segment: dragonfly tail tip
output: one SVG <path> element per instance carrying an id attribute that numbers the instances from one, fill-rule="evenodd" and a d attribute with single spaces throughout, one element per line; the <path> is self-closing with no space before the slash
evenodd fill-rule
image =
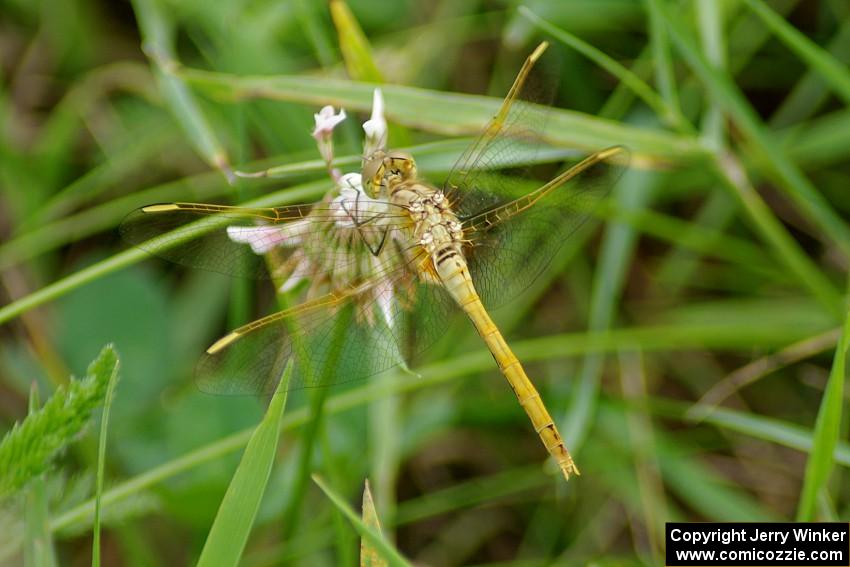
<path id="1" fill-rule="evenodd" d="M 569 481 L 571 475 L 582 476 L 578 468 L 572 460 L 566 462 L 560 463 L 560 467 L 564 476 L 567 481 Z"/>

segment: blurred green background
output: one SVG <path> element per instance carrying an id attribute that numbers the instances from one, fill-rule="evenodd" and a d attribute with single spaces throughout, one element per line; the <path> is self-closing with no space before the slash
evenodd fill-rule
<path id="1" fill-rule="evenodd" d="M 316 200 L 329 188 L 312 137 L 313 115 L 324 103 L 344 107 L 351 117 L 337 132 L 336 155 L 357 158 L 374 83 L 384 83 L 392 147 L 426 145 L 416 155 L 421 173 L 437 181 L 491 114 L 527 54 L 545 38 L 558 87 L 547 139 L 558 152 L 580 155 L 617 143 L 630 147 L 633 163 L 597 216 L 571 238 L 533 288 L 493 315 L 542 393 L 583 473 L 565 484 L 546 457 L 522 410 L 469 324 L 421 366 L 323 392 L 290 395 L 271 476 L 241 561 L 245 565 L 358 565 L 358 534 L 308 475 L 315 471 L 359 512 L 365 478 L 369 478 L 382 529 L 401 554 L 420 565 L 661 565 L 665 521 L 850 520 L 848 420 L 842 420 L 848 258 L 850 254 L 850 5 L 841 0 L 526 0 L 432 0 L 416 2 L 275 0 L 202 2 L 198 0 L 4 0 L 0 9 L 0 429 L 6 431 L 39 405 L 52 397 L 71 375 L 81 376 L 106 343 L 114 343 L 122 361 L 109 422 L 103 474 L 102 561 L 109 565 L 187 564 L 197 561 L 251 430 L 265 414 L 265 401 L 204 395 L 192 383 L 193 364 L 209 342 L 257 313 L 253 288 L 217 274 L 180 269 L 126 247 L 115 228 L 133 208 L 161 201 L 242 202 L 274 194 L 281 204 Z M 8 563 L 87 565 L 91 557 L 100 409 L 87 428 L 64 435 L 29 477 L 8 492 L 0 517 L 0 556 Z M 33 436 L 22 453 L 0 452 L 0 476 L 34 461 L 42 436 Z M 250 171 L 286 164 L 278 179 L 227 181 L 232 169 Z"/>

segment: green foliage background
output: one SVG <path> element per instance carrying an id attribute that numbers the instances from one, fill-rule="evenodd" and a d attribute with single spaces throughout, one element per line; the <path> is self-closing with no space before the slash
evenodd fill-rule
<path id="1" fill-rule="evenodd" d="M 257 422 L 266 445 L 283 431 L 260 508 L 240 523 L 250 534 L 241 562 L 246 565 L 357 565 L 359 524 L 348 524 L 345 500 L 357 507 L 368 476 L 382 530 L 398 552 L 370 532 L 367 539 L 394 564 L 448 565 L 661 564 L 664 521 L 850 520 L 850 456 L 844 407 L 850 207 L 850 6 L 839 0 L 527 0 L 449 0 L 333 3 L 289 0 L 203 2 L 199 0 L 6 0 L 0 6 L 0 430 L 6 431 L 52 396 L 59 407 L 70 374 L 81 375 L 107 342 L 122 354 L 103 465 L 101 562 L 126 565 L 195 563 L 204 546 L 232 543 L 209 531 L 229 483 L 265 482 L 256 453 L 247 452 L 237 477 L 233 472 Z M 198 393 L 190 378 L 197 354 L 226 329 L 257 314 L 254 288 L 215 274 L 176 269 L 121 244 L 114 230 L 130 209 L 161 201 L 310 203 L 329 188 L 310 133 L 313 113 L 324 103 L 345 107 L 351 116 L 336 139 L 344 170 L 356 161 L 374 82 L 385 82 L 392 146 L 424 146 L 416 156 L 422 173 L 438 180 L 493 111 L 526 55 L 545 37 L 560 71 L 549 134 L 553 149 L 581 154 L 617 143 L 630 147 L 634 164 L 593 221 L 573 237 L 532 290 L 494 314 L 554 414 L 584 475 L 565 484 L 545 457 L 525 416 L 469 325 L 461 325 L 451 348 L 437 349 L 423 366 L 350 386 L 289 396 L 282 419 L 260 400 L 219 398 Z M 49 448 L 32 435 L 33 453 L 15 453 L 32 478 L 5 500 L 0 517 L 0 557 L 12 565 L 90 562 L 98 442 L 97 427 L 77 434 L 92 407 L 89 399 L 55 427 Z M 252 170 L 281 165 L 278 179 L 227 181 L 233 169 Z M 458 91 L 490 98 L 461 98 Z"/>

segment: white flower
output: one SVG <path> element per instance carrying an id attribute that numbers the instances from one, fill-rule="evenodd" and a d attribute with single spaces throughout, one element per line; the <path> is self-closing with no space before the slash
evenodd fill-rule
<path id="1" fill-rule="evenodd" d="M 342 176 L 338 183 L 339 195 L 333 199 L 332 206 L 335 210 L 335 214 L 340 217 L 336 225 L 345 228 L 352 228 L 356 225 L 387 211 L 387 205 L 385 201 L 373 199 L 367 194 L 363 187 L 361 173 L 349 173 Z"/>
<path id="2" fill-rule="evenodd" d="M 369 157 L 376 151 L 386 149 L 388 132 L 388 128 L 384 113 L 384 102 L 381 90 L 376 88 L 373 94 L 373 104 L 371 118 L 363 123 L 363 128 L 366 135 L 366 139 L 364 145 L 364 157 Z"/>
<path id="3" fill-rule="evenodd" d="M 262 255 L 277 247 L 292 248 L 286 264 L 292 268 L 279 290 L 284 293 L 293 290 L 304 280 L 312 280 L 314 286 L 328 285 L 327 278 L 330 286 L 350 286 L 353 266 L 365 273 L 374 273 L 376 277 L 355 300 L 361 307 L 368 307 L 367 320 L 372 324 L 376 315 L 384 320 L 388 326 L 393 327 L 394 287 L 392 279 L 383 277 L 392 267 L 387 256 L 375 256 L 364 250 L 330 249 L 333 256 L 324 258 L 321 246 L 309 240 L 318 236 L 314 223 L 322 223 L 322 234 L 329 239 L 329 247 L 337 239 L 347 240 L 354 237 L 354 230 L 372 244 L 370 237 L 386 237 L 390 225 L 385 222 L 391 207 L 386 201 L 372 198 L 364 188 L 361 173 L 342 174 L 332 167 L 333 153 L 333 129 L 346 118 L 344 110 L 336 114 L 332 106 L 326 106 L 314 115 L 315 125 L 312 135 L 335 183 L 336 195 L 313 215 L 285 224 L 253 226 L 231 226 L 227 228 L 228 237 L 235 242 L 249 245 L 255 254 Z M 366 136 L 364 144 L 364 158 L 387 148 L 388 128 L 384 113 L 384 101 L 380 89 L 374 89 L 371 118 L 362 125 Z M 329 224 L 320 216 L 328 210 L 332 213 L 333 223 Z M 315 290 L 312 286 L 307 292 L 308 299 Z"/>
<path id="4" fill-rule="evenodd" d="M 333 138 L 332 136 L 334 128 L 346 118 L 345 110 L 341 108 L 339 113 L 335 114 L 333 107 L 329 105 L 322 108 L 319 113 L 314 114 L 315 126 L 312 135 L 317 142 L 320 154 L 329 167 L 333 159 Z"/>
<path id="5" fill-rule="evenodd" d="M 228 226 L 227 231 L 228 237 L 233 241 L 238 243 L 249 244 L 254 253 L 260 255 L 265 254 L 274 248 L 280 246 L 292 247 L 300 244 L 307 233 L 310 225 L 305 219 L 283 225 L 267 225 L 251 227 L 241 226 Z"/>
<path id="6" fill-rule="evenodd" d="M 287 293 L 293 289 L 302 281 L 306 279 L 312 268 L 311 264 L 307 257 L 302 255 L 286 281 L 285 280 L 278 290 L 282 293 Z"/>
<path id="7" fill-rule="evenodd" d="M 342 122 L 346 117 L 344 109 L 340 109 L 339 113 L 335 114 L 333 106 L 327 105 L 320 110 L 319 113 L 314 114 L 315 126 L 312 136 L 318 141 L 323 137 L 330 136 L 336 126 Z"/>

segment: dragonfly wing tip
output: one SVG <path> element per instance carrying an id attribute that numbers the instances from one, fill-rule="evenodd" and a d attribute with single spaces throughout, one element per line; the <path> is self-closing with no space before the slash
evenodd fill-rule
<path id="1" fill-rule="evenodd" d="M 141 209 L 143 213 L 156 213 L 177 210 L 181 207 L 175 204 L 158 204 L 154 205 L 146 206 Z"/>
<path id="2" fill-rule="evenodd" d="M 216 354 L 225 348 L 239 337 L 239 334 L 235 332 L 232 332 L 227 335 L 223 337 L 218 340 L 206 350 L 207 354 L 213 355 Z"/>

